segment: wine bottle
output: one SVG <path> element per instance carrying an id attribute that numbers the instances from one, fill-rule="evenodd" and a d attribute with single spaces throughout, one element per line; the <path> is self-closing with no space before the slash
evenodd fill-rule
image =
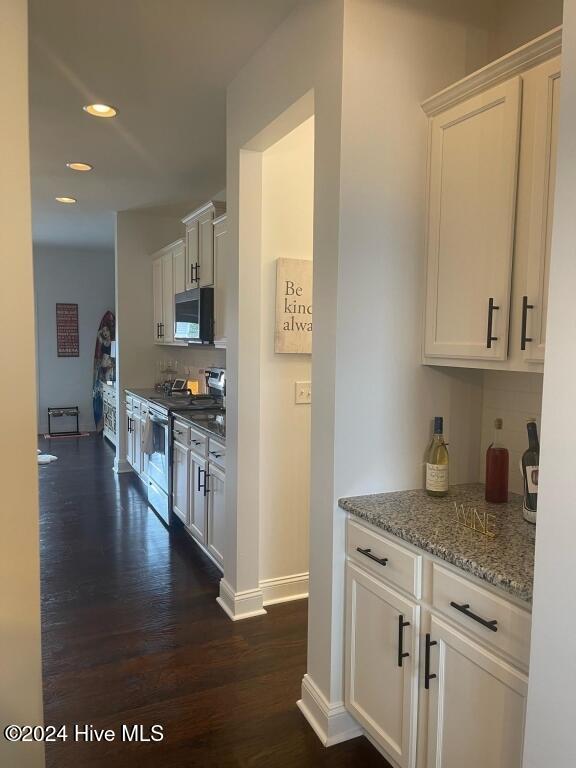
<path id="1" fill-rule="evenodd" d="M 449 484 L 449 461 L 448 450 L 443 435 L 443 417 L 434 417 L 434 434 L 426 454 L 426 490 L 429 495 L 437 497 L 445 496 L 448 492 Z"/>
<path id="2" fill-rule="evenodd" d="M 486 467 L 485 500 L 491 503 L 507 503 L 508 497 L 509 455 L 508 450 L 504 447 L 502 439 L 502 431 L 503 423 L 502 419 L 497 418 L 494 423 L 494 439 L 488 448 L 486 454 Z"/>
<path id="3" fill-rule="evenodd" d="M 534 419 L 530 419 L 527 424 L 527 429 L 529 442 L 529 446 L 522 456 L 522 466 L 524 481 L 524 501 L 523 506 L 524 518 L 530 522 L 535 523 L 536 519 L 538 492 L 539 468 L 539 443 L 537 425 Z"/>

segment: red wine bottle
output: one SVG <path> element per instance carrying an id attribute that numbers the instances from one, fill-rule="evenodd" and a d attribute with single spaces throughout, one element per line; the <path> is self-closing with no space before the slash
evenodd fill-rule
<path id="1" fill-rule="evenodd" d="M 507 503 L 508 497 L 509 454 L 502 441 L 502 433 L 503 421 L 499 417 L 494 423 L 494 439 L 488 448 L 486 454 L 486 473 L 485 496 L 486 501 L 493 503 Z"/>
<path id="2" fill-rule="evenodd" d="M 539 443 L 537 425 L 533 418 L 527 424 L 527 429 L 529 442 L 529 446 L 522 456 L 522 465 L 524 481 L 524 518 L 530 522 L 536 523 L 537 502 L 538 498 L 539 464 Z"/>

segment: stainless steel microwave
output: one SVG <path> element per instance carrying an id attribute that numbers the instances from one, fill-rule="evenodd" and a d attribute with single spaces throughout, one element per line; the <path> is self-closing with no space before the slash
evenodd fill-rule
<path id="1" fill-rule="evenodd" d="M 201 343 L 208 344 L 213 343 L 214 335 L 213 296 L 213 288 L 206 287 L 193 289 L 175 295 L 175 327 L 174 338 L 192 343 Z"/>

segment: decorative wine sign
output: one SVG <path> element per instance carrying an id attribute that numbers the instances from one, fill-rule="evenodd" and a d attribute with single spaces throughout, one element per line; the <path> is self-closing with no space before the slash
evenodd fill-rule
<path id="1" fill-rule="evenodd" d="M 57 357 L 79 357 L 79 352 L 78 304 L 72 303 L 56 303 L 56 310 L 57 351 Z"/>
<path id="2" fill-rule="evenodd" d="M 312 348 L 312 271 L 313 265 L 311 260 L 281 258 L 277 260 L 275 353 L 311 354 Z"/>

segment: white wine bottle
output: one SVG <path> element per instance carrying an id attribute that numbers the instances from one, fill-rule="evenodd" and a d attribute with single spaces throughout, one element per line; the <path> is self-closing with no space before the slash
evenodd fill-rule
<path id="1" fill-rule="evenodd" d="M 444 496 L 448 493 L 449 483 L 449 458 L 447 446 L 444 440 L 443 433 L 443 417 L 434 417 L 434 432 L 433 437 L 426 454 L 426 491 L 431 496 L 439 497 Z"/>

